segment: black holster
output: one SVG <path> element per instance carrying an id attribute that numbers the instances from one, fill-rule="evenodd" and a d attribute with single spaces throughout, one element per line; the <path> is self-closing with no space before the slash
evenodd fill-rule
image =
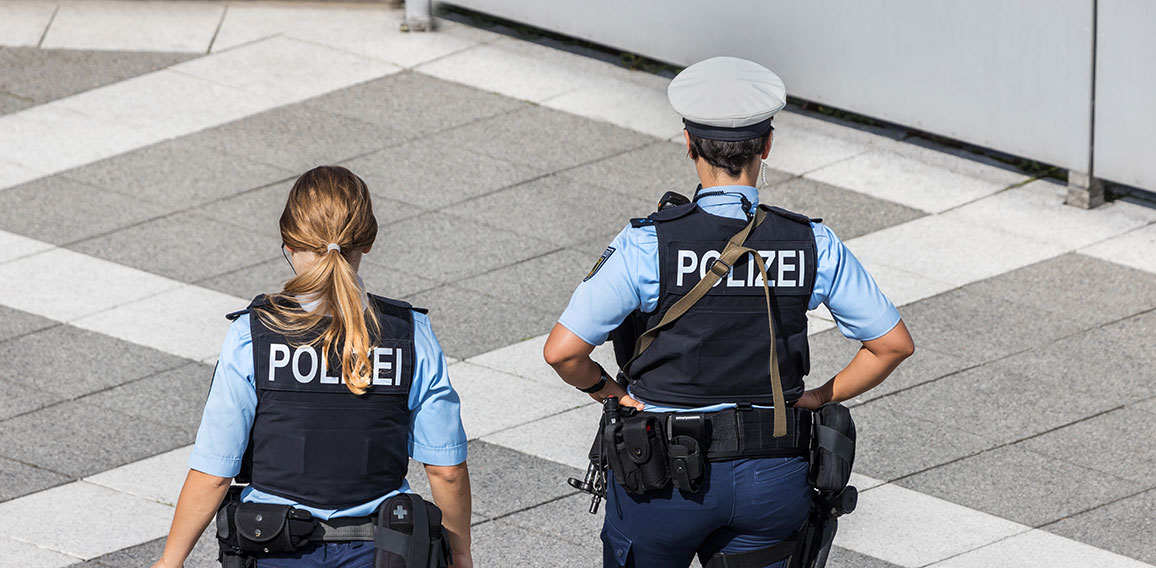
<path id="1" fill-rule="evenodd" d="M 442 514 L 438 506 L 424 500 L 419 494 L 401 493 L 384 501 L 378 510 L 374 533 L 376 550 L 374 568 L 446 568 L 452 561 L 452 554 L 447 536 L 441 524 Z"/>
<path id="2" fill-rule="evenodd" d="M 637 494 L 667 487 L 671 481 L 668 459 L 666 434 L 663 422 L 654 414 L 636 414 L 612 423 L 604 423 L 602 433 L 603 452 L 616 480 L 628 493 Z"/>
<path id="3" fill-rule="evenodd" d="M 846 487 L 849 481 L 854 459 L 856 435 L 855 426 L 848 408 L 838 403 L 828 403 L 816 410 L 813 417 L 812 452 L 810 460 L 809 480 L 816 489 L 828 495 L 838 493 Z"/>

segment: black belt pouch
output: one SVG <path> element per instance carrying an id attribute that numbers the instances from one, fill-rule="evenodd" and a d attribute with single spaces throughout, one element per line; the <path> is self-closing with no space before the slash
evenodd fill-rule
<path id="1" fill-rule="evenodd" d="M 238 546 L 241 551 L 252 554 L 261 554 L 291 552 L 296 551 L 307 543 L 316 525 L 316 521 L 309 512 L 286 505 L 280 505 L 256 503 L 240 503 L 234 512 Z"/>
<path id="2" fill-rule="evenodd" d="M 667 450 L 665 429 L 661 420 L 653 414 L 639 414 L 614 424 L 607 425 L 603 438 L 607 459 L 617 481 L 630 494 L 642 494 L 650 490 L 664 489 L 671 484 Z"/>
<path id="3" fill-rule="evenodd" d="M 855 426 L 848 408 L 838 403 L 827 403 L 815 411 L 813 423 L 812 456 L 809 475 L 812 485 L 817 489 L 824 492 L 839 492 L 848 485 L 854 459 L 856 436 Z"/>
<path id="4" fill-rule="evenodd" d="M 375 531 L 375 544 L 376 548 L 374 568 L 443 568 L 449 565 L 451 552 L 447 538 L 442 526 L 442 513 L 436 505 L 413 493 L 401 493 L 384 501 L 378 510 Z"/>

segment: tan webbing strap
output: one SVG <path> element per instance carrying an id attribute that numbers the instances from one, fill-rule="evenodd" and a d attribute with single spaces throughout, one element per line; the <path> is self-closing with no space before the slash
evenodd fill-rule
<path id="1" fill-rule="evenodd" d="M 731 237 L 719 257 L 711 266 L 707 274 L 685 295 L 676 302 L 664 315 L 659 323 L 642 334 L 637 341 L 634 355 L 625 367 L 629 367 L 653 342 L 659 332 L 682 316 L 695 304 L 724 276 L 730 271 L 735 262 L 745 254 L 750 254 L 761 271 L 770 333 L 770 369 L 774 409 L 773 437 L 781 437 L 787 434 L 785 401 L 777 358 L 775 334 L 771 309 L 769 286 L 767 282 L 768 275 L 764 260 L 756 250 L 743 246 L 753 229 L 766 219 L 767 214 L 763 209 L 759 208 L 748 224 L 740 231 Z"/>

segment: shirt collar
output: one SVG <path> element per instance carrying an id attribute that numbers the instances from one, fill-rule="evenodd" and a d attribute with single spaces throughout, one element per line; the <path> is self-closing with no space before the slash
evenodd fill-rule
<path id="1" fill-rule="evenodd" d="M 707 188 L 702 188 L 696 191 L 696 197 L 701 194 L 714 194 L 695 199 L 700 207 L 707 208 L 726 206 L 741 205 L 742 198 L 746 198 L 751 203 L 751 209 L 748 213 L 754 210 L 759 204 L 759 198 L 758 191 L 755 187 L 742 185 L 726 185 Z M 723 194 L 715 194 L 720 191 Z"/>
<path id="2" fill-rule="evenodd" d="M 320 304 L 320 300 L 299 296 L 297 299 L 301 306 L 306 311 L 311 312 L 318 308 Z M 359 294 L 363 308 L 368 308 L 368 300 L 363 281 L 360 276 L 355 274 L 355 279 L 359 290 Z"/>

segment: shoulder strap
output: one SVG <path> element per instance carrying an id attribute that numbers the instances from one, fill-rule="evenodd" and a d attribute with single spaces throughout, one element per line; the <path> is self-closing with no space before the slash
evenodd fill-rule
<path id="1" fill-rule="evenodd" d="M 773 437 L 781 437 L 787 434 L 785 398 L 783 392 L 778 361 L 773 318 L 771 308 L 767 269 L 763 258 L 757 251 L 743 245 L 755 227 L 761 224 L 767 217 L 767 213 L 760 207 L 744 228 L 730 238 L 726 246 L 720 255 L 710 266 L 708 273 L 684 296 L 668 309 L 658 324 L 644 332 L 637 340 L 634 357 L 627 364 L 627 368 L 651 345 L 661 330 L 667 327 L 687 312 L 712 288 L 715 283 L 729 272 L 736 261 L 744 254 L 750 254 L 763 275 L 762 279 L 770 333 L 770 358 L 769 365 L 772 383 L 773 403 L 775 407 Z"/>

